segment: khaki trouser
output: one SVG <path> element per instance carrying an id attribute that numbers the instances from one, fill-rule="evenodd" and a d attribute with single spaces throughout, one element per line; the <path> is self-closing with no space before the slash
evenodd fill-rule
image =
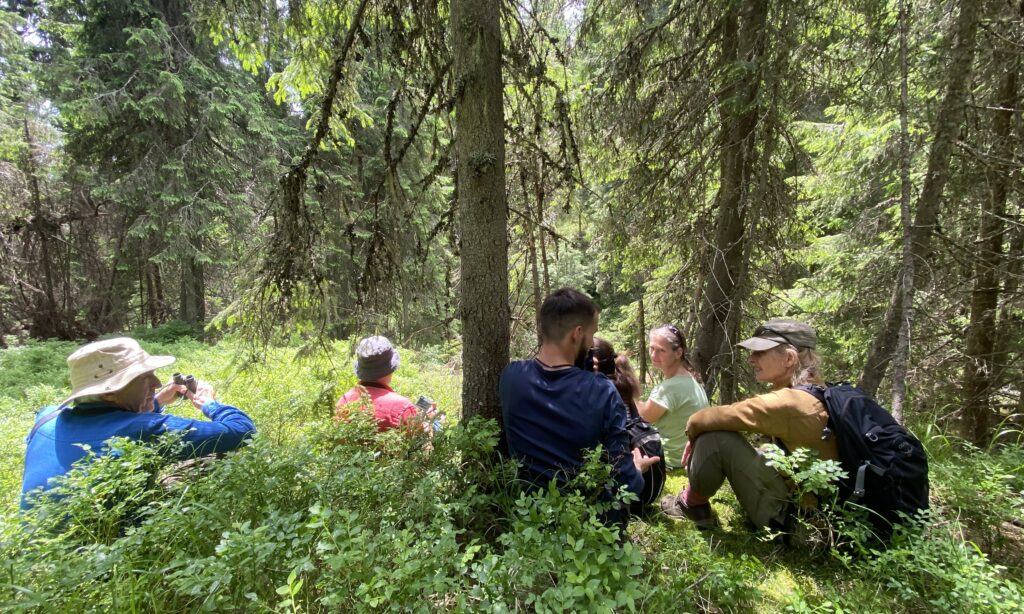
<path id="1" fill-rule="evenodd" d="M 715 494 L 727 478 L 739 502 L 750 520 L 758 527 L 767 526 L 772 519 L 782 525 L 789 500 L 789 493 L 784 479 L 772 468 L 766 465 L 766 459 L 757 451 L 738 432 L 716 431 L 701 434 L 694 442 L 692 453 L 688 468 L 688 475 L 691 488 L 701 495 L 709 498 Z"/>

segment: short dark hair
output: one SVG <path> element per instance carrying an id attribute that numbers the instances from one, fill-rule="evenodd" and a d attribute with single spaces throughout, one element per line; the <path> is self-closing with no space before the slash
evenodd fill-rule
<path id="1" fill-rule="evenodd" d="M 538 329 L 541 339 L 545 341 L 558 341 L 564 338 L 568 332 L 577 326 L 584 326 L 594 322 L 599 311 L 597 306 L 590 297 L 574 289 L 568 288 L 561 288 L 551 293 L 543 302 L 537 316 Z"/>

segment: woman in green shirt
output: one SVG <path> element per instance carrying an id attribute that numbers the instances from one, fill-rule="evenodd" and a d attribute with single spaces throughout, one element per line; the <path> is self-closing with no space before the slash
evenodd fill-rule
<path id="1" fill-rule="evenodd" d="M 686 357 L 686 343 L 682 333 L 673 324 L 666 324 L 651 331 L 649 337 L 649 353 L 652 366 L 662 371 L 665 379 L 654 388 L 648 400 L 638 403 L 639 414 L 647 421 L 656 425 L 662 436 L 665 450 L 664 458 L 670 470 L 680 468 L 682 454 L 687 442 L 685 430 L 689 417 L 709 404 L 704 389 L 699 381 L 697 372 Z"/>

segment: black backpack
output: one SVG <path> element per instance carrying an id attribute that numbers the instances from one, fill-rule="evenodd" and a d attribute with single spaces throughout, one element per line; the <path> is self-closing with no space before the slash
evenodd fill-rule
<path id="1" fill-rule="evenodd" d="M 626 431 L 629 437 L 629 444 L 631 449 L 636 448 L 646 457 L 657 456 L 661 458 L 659 462 L 651 467 L 643 474 L 644 482 L 644 489 L 639 495 L 639 500 L 630 504 L 630 515 L 643 516 L 651 510 L 651 505 L 659 500 L 666 480 L 667 469 L 664 457 L 664 449 L 661 435 L 656 428 L 639 416 L 630 403 L 627 407 Z"/>
<path id="2" fill-rule="evenodd" d="M 845 382 L 824 387 L 804 385 L 795 387 L 813 395 L 825 404 L 829 417 L 821 439 L 835 437 L 841 464 L 848 477 L 839 482 L 841 498 L 863 506 L 872 511 L 871 520 L 880 537 L 889 537 L 892 523 L 899 522 L 899 511 L 909 515 L 929 508 L 928 460 L 921 442 L 895 421 L 891 414 L 864 392 Z"/>

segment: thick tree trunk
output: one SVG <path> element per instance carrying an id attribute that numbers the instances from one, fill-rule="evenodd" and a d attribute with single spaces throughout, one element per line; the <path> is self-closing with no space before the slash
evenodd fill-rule
<path id="1" fill-rule="evenodd" d="M 759 109 L 757 101 L 762 79 L 760 62 L 764 53 L 766 42 L 765 26 L 768 8 L 767 0 L 755 0 L 740 7 L 738 2 L 730 6 L 730 14 L 725 17 L 722 40 L 722 72 L 730 81 L 723 87 L 719 107 L 721 119 L 720 187 L 717 196 L 718 213 L 710 272 L 704 283 L 699 332 L 694 347 L 694 357 L 709 393 L 714 391 L 723 360 L 730 360 L 731 353 L 723 353 L 721 348 L 729 346 L 735 341 L 735 325 L 729 325 L 741 307 L 743 261 L 749 189 L 756 152 L 755 140 Z M 734 386 L 734 378 L 726 377 L 727 386 Z M 734 390 L 725 392 L 730 399 Z"/>
<path id="2" fill-rule="evenodd" d="M 502 420 L 498 387 L 500 374 L 509 357 L 509 324 L 507 236 L 507 206 L 505 198 L 503 91 L 501 64 L 500 2 L 496 0 L 452 0 L 450 21 L 452 34 L 456 91 L 456 147 L 461 266 L 461 315 L 463 335 L 463 380 L 462 397 L 464 417 L 480 416 Z"/>
<path id="3" fill-rule="evenodd" d="M 944 189 L 948 176 L 950 161 L 961 122 L 961 114 L 968 94 L 974 56 L 980 0 L 961 0 L 948 71 L 949 79 L 936 121 L 923 187 L 918 200 L 913 232 L 913 256 L 916 262 L 929 262 L 932 236 L 938 219 Z M 901 320 L 903 305 L 902 279 L 897 279 L 897 284 L 881 327 L 875 336 L 859 381 L 859 387 L 869 394 L 875 394 L 892 358 Z M 919 288 L 925 276 L 917 275 L 912 282 Z"/>
<path id="4" fill-rule="evenodd" d="M 1012 256 L 1004 259 L 1004 268 L 1002 274 L 1003 282 L 997 320 L 997 329 L 1001 332 L 996 338 L 996 345 L 993 354 L 993 390 L 1008 383 L 1021 390 L 1021 382 L 1019 378 L 1007 379 L 1007 368 L 1010 363 L 1009 358 L 1011 343 L 1014 338 L 1018 338 L 1022 325 L 1022 318 L 1018 315 L 1014 298 L 1017 294 L 1024 261 L 1024 234 L 1021 230 L 1024 226 L 1024 218 L 1019 213 L 1008 227 L 1014 229 L 1010 234 L 1009 247 L 1006 254 Z M 1024 405 L 1024 394 L 1020 394 L 1021 402 Z M 1018 135 L 1022 132 L 1018 125 Z"/>
<path id="5" fill-rule="evenodd" d="M 995 364 L 996 312 L 998 307 L 1000 284 L 999 274 L 1003 264 L 1004 221 L 1006 204 L 1013 170 L 1007 164 L 1015 156 L 1013 136 L 1014 116 L 1018 101 L 1018 65 L 1016 52 L 996 53 L 997 65 L 1005 65 L 1005 72 L 998 91 L 992 123 L 992 131 L 995 141 L 992 148 L 992 161 L 986 164 L 986 182 L 990 189 L 990 198 L 982 202 L 979 238 L 971 305 L 971 315 L 966 344 L 966 362 L 963 381 L 964 403 L 961 425 L 961 435 L 973 443 L 980 446 L 988 442 L 993 414 L 990 404 Z"/>

